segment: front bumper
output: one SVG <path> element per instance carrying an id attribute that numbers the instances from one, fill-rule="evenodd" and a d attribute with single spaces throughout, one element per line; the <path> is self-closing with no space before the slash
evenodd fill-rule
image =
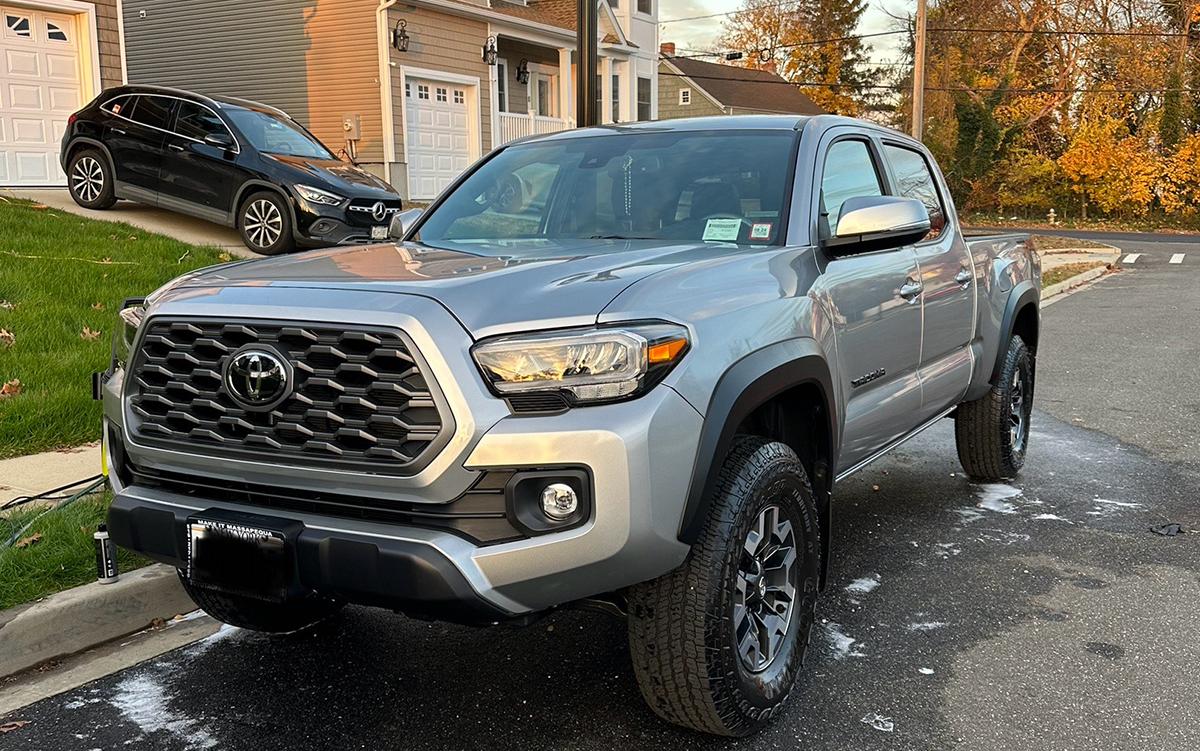
<path id="1" fill-rule="evenodd" d="M 269 455 L 254 461 L 205 455 L 204 450 L 140 445 L 124 430 L 123 373 L 119 371 L 102 386 L 109 457 L 123 456 L 134 466 L 198 479 L 194 492 L 182 493 L 109 474 L 115 491 L 113 537 L 120 544 L 174 565 L 182 564 L 183 519 L 211 507 L 268 514 L 302 522 L 314 550 L 346 549 L 355 554 L 321 559 L 306 574 L 316 588 L 327 588 L 347 600 L 417 612 L 445 609 L 446 592 L 469 604 L 482 600 L 495 618 L 533 612 L 654 578 L 681 564 L 689 548 L 677 538 L 703 418 L 666 384 L 631 402 L 579 408 L 555 416 L 515 416 L 486 389 L 469 356 L 470 338 L 444 308 L 426 298 L 382 293 L 355 293 L 355 311 L 345 310 L 345 292 L 307 289 L 299 306 L 293 289 L 231 287 L 200 295 L 189 293 L 156 305 L 149 315 L 328 320 L 335 309 L 338 324 L 397 326 L 411 337 L 445 396 L 456 427 L 448 443 L 426 468 L 411 477 L 272 463 Z M 579 467 L 591 476 L 591 515 L 587 522 L 566 530 L 488 544 L 443 528 L 302 509 L 269 509 L 203 493 L 201 480 L 272 486 L 296 495 L 307 493 L 362 497 L 377 505 L 446 506 L 492 472 Z M 431 572 L 452 572 L 434 586 Z M 413 579 L 413 586 L 396 584 L 395 577 Z"/>
<path id="2" fill-rule="evenodd" d="M 293 236 L 298 246 L 306 248 L 325 247 L 344 244 L 362 244 L 387 241 L 386 235 L 372 238 L 372 227 L 382 227 L 384 234 L 394 212 L 390 212 L 377 220 L 367 213 L 350 210 L 346 204 L 335 206 L 317 204 L 294 197 L 293 202 L 295 221 Z"/>

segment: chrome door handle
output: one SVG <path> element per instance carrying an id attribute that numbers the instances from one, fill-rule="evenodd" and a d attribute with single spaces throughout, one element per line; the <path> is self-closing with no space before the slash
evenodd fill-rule
<path id="1" fill-rule="evenodd" d="M 963 267 L 960 271 L 954 278 L 957 283 L 964 287 L 968 286 L 972 280 L 973 276 L 969 270 Z"/>
<path id="2" fill-rule="evenodd" d="M 172 150 L 181 152 L 185 150 L 185 147 L 181 145 L 172 143 L 173 144 L 169 144 L 169 148 Z"/>
<path id="3" fill-rule="evenodd" d="M 910 277 L 907 279 L 905 284 L 900 287 L 899 292 L 900 296 L 910 302 L 914 301 L 922 293 L 923 287 L 921 282 Z"/>

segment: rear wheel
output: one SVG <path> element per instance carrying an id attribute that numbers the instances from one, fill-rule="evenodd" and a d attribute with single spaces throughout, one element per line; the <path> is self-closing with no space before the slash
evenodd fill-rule
<path id="1" fill-rule="evenodd" d="M 279 194 L 268 191 L 260 191 L 251 195 L 242 203 L 238 213 L 238 227 L 245 245 L 251 250 L 264 255 L 274 255 L 289 252 L 295 249 L 290 211 L 285 201 Z"/>
<path id="2" fill-rule="evenodd" d="M 192 585 L 182 571 L 178 571 L 180 580 L 185 590 L 191 598 L 204 612 L 223 623 L 256 631 L 272 633 L 290 633 L 312 626 L 333 616 L 344 604 L 337 601 L 313 597 L 293 602 L 275 603 L 243 596 L 223 593 Z"/>
<path id="3" fill-rule="evenodd" d="M 1014 335 L 1010 340 L 999 375 L 989 392 L 979 399 L 958 406 L 955 424 L 957 451 L 963 468 L 972 479 L 994 481 L 1013 478 L 1023 466 L 1028 446 L 1034 387 L 1034 358 L 1021 336 Z"/>
<path id="4" fill-rule="evenodd" d="M 82 207 L 95 210 L 109 209 L 116 201 L 114 190 L 112 171 L 105 156 L 95 149 L 81 149 L 72 156 L 67 168 L 69 191 L 74 201 Z"/>
<path id="5" fill-rule="evenodd" d="M 756 731 L 777 714 L 789 696 L 805 656 L 814 615 L 820 568 L 818 512 L 804 467 L 788 446 L 756 437 L 740 437 L 722 467 L 720 483 L 704 527 L 685 564 L 659 579 L 632 587 L 629 599 L 629 633 L 634 668 L 642 693 L 654 711 L 667 721 L 703 732 L 740 737 Z"/>

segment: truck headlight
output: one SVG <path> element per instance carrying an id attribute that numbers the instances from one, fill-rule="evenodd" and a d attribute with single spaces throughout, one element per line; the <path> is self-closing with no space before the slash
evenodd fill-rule
<path id="1" fill-rule="evenodd" d="M 131 299 L 124 302 L 121 310 L 118 315 L 118 324 L 114 333 L 112 352 L 112 371 L 123 368 L 128 364 L 133 345 L 139 328 L 144 318 L 146 308 L 143 299 Z"/>
<path id="2" fill-rule="evenodd" d="M 535 392 L 566 392 L 571 403 L 599 403 L 635 397 L 650 389 L 663 378 L 686 353 L 690 345 L 686 327 L 665 323 L 647 323 L 617 327 L 601 327 L 499 337 L 482 341 L 473 348 L 472 353 L 492 390 L 502 397 Z"/>
<path id="3" fill-rule="evenodd" d="M 299 184 L 294 186 L 295 190 L 301 197 L 310 202 L 325 205 L 335 206 L 341 204 L 344 199 L 343 197 L 334 193 L 306 185 Z"/>

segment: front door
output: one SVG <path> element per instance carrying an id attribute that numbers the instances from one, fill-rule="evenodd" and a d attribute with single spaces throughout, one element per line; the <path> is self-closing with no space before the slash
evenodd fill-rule
<path id="1" fill-rule="evenodd" d="M 112 158 L 118 184 L 117 191 L 121 196 L 148 203 L 156 203 L 159 189 L 159 172 L 162 161 L 165 138 L 176 100 L 172 98 L 150 95 L 137 95 L 122 104 L 120 113 L 107 121 L 104 139 Z"/>
<path id="2" fill-rule="evenodd" d="M 925 156 L 910 147 L 884 141 L 883 152 L 892 176 L 893 193 L 921 200 L 930 212 L 931 231 L 915 248 L 922 284 L 923 328 L 920 365 L 923 398 L 921 412 L 922 422 L 960 403 L 966 391 L 972 372 L 971 338 L 975 329 L 975 304 L 974 265 L 960 232 L 950 225 L 950 212 L 946 211 L 943 189 L 938 184 Z"/>
<path id="3" fill-rule="evenodd" d="M 847 403 L 838 471 L 846 471 L 915 427 L 921 403 L 921 388 L 918 374 L 922 317 L 919 296 L 911 292 L 918 288 L 919 272 L 916 255 L 911 245 L 865 253 L 834 258 L 821 252 L 824 269 L 814 288 L 814 295 L 825 304 L 832 320 L 837 353 L 837 375 Z M 843 201 L 854 196 L 876 196 L 885 194 L 877 144 L 860 136 L 839 139 L 835 132 L 826 150 L 820 180 L 820 235 L 834 236 Z"/>
<path id="4" fill-rule="evenodd" d="M 188 213 L 219 223 L 232 224 L 234 193 L 248 176 L 237 164 L 239 150 L 237 146 L 227 149 L 205 143 L 204 139 L 210 135 L 221 134 L 233 138 L 232 133 L 217 114 L 205 105 L 189 101 L 179 101 L 172 130 L 167 136 L 160 172 L 160 191 L 159 204 L 163 207 Z"/>

